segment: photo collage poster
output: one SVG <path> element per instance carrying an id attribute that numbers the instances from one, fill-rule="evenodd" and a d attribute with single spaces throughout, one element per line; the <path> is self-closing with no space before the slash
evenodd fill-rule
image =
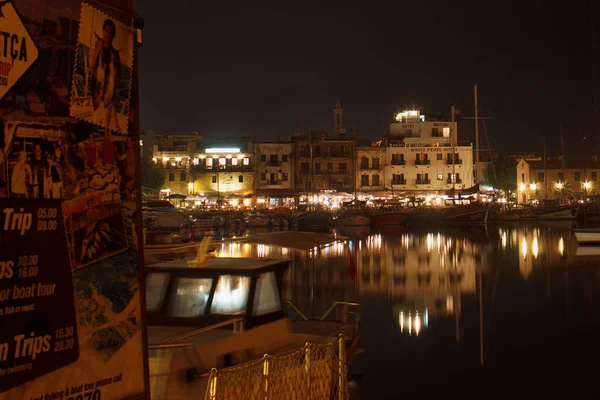
<path id="1" fill-rule="evenodd" d="M 112 7 L 103 6 L 102 1 L 84 2 L 77 0 L 15 0 L 8 2 L 0 0 L 0 11 L 14 8 L 15 13 L 0 14 L 0 32 L 22 24 L 37 53 L 37 58 L 0 100 L 0 243 L 3 249 L 0 259 L 0 400 L 65 398 L 119 399 L 145 396 L 144 328 L 141 321 L 144 302 L 140 295 L 141 269 L 137 232 L 142 217 L 137 209 L 140 185 L 138 181 L 139 135 L 135 128 L 136 112 L 133 69 L 136 41 L 132 0 L 111 1 Z"/>

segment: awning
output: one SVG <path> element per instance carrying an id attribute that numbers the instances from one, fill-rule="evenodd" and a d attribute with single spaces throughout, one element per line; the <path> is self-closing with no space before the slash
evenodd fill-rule
<path id="1" fill-rule="evenodd" d="M 176 199 L 181 200 L 186 199 L 187 196 L 186 195 L 178 194 L 174 193 L 176 194 L 172 194 L 168 196 L 167 195 L 167 199 Z"/>
<path id="2" fill-rule="evenodd" d="M 257 244 L 261 244 L 305 251 L 309 251 L 317 247 L 321 247 L 333 244 L 342 241 L 350 240 L 349 237 L 309 232 L 286 231 L 284 232 L 274 232 L 255 235 L 233 241 L 238 243 Z"/>
<path id="3" fill-rule="evenodd" d="M 289 197 L 293 197 L 296 195 L 295 194 L 292 190 L 288 189 L 257 189 L 256 194 L 257 197 L 269 197 L 278 198 Z"/>

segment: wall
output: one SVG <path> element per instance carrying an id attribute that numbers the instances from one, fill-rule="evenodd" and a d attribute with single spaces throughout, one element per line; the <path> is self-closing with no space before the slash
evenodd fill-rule
<path id="1" fill-rule="evenodd" d="M 269 189 L 286 189 L 291 190 L 293 187 L 293 168 L 292 147 L 291 143 L 258 143 L 256 157 L 257 169 L 256 189 L 260 190 Z M 273 166 L 271 162 L 271 155 L 277 155 L 277 161 Z M 270 178 L 271 174 L 277 174 L 276 183 L 272 182 Z M 261 161 L 261 155 L 264 155 L 266 161 Z M 287 180 L 283 180 L 283 174 L 287 174 Z M 283 161 L 284 154 L 287 158 L 287 161 Z M 260 179 L 264 173 L 265 180 Z"/>
<path id="2" fill-rule="evenodd" d="M 363 192 L 381 190 L 383 190 L 385 186 L 386 149 L 382 147 L 359 147 L 356 152 L 357 153 L 356 168 L 356 190 Z M 368 176 L 368 185 L 363 185 L 362 176 Z M 379 176 L 379 185 L 374 185 L 373 176 Z M 374 167 L 374 160 L 376 157 L 379 161 L 378 166 Z M 363 158 L 367 158 L 367 165 L 363 164 Z"/>
<path id="3" fill-rule="evenodd" d="M 249 172 L 221 171 L 217 174 L 216 172 L 193 172 L 193 187 L 192 189 L 195 194 L 217 194 L 218 191 L 224 196 L 231 194 L 245 195 L 254 193 L 255 172 Z M 239 176 L 243 176 L 243 182 L 239 182 Z M 218 183 L 212 181 L 218 177 Z"/>

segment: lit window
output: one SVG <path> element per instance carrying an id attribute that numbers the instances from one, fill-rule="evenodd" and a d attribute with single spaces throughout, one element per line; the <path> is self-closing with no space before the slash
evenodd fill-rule
<path id="1" fill-rule="evenodd" d="M 443 130 L 443 137 L 447 138 L 450 137 L 450 128 L 448 127 L 444 127 Z"/>
<path id="2" fill-rule="evenodd" d="M 437 175 L 437 179 L 439 180 L 443 180 L 443 175 L 444 174 L 440 173 L 438 174 Z"/>
<path id="3" fill-rule="evenodd" d="M 231 163 L 233 166 L 237 166 L 238 164 L 238 160 L 237 158 L 233 158 L 231 159 Z"/>
<path id="4" fill-rule="evenodd" d="M 260 275 L 257 281 L 253 307 L 253 315 L 262 315 L 276 311 L 281 310 L 281 304 L 274 272 L 268 272 Z"/>
<path id="5" fill-rule="evenodd" d="M 206 166 L 208 167 L 212 167 L 213 163 L 213 159 L 211 158 L 206 158 Z"/>
<path id="6" fill-rule="evenodd" d="M 196 317 L 204 314 L 211 288 L 212 283 L 212 279 L 206 278 L 201 279 L 191 278 L 179 278 L 175 280 L 173 293 L 171 294 L 169 316 L 174 317 Z"/>
<path id="7" fill-rule="evenodd" d="M 228 315 L 239 314 L 243 314 L 246 307 L 250 283 L 250 277 L 244 276 L 223 275 L 219 277 L 216 289 L 214 295 L 210 311 L 211 313 Z"/>
<path id="8" fill-rule="evenodd" d="M 226 165 L 226 158 L 222 157 L 220 158 L 219 159 L 219 165 Z"/>
<path id="9" fill-rule="evenodd" d="M 243 161 L 243 165 L 248 166 L 250 163 L 250 159 L 248 158 L 244 158 Z"/>

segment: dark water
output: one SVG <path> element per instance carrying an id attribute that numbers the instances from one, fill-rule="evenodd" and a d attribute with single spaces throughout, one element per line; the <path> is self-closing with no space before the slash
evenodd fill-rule
<path id="1" fill-rule="evenodd" d="M 577 384 L 578 389 L 585 387 L 596 390 L 597 359 L 600 354 L 600 275 L 599 258 L 581 257 L 569 223 L 497 226 L 486 229 L 435 229 L 386 233 L 344 232 L 356 237 L 359 244 L 357 254 L 356 300 L 364 305 L 361 345 L 365 353 L 358 355 L 350 371 L 363 377 L 357 382 L 361 398 L 395 398 L 405 390 L 422 392 L 425 397 L 450 385 L 461 385 L 461 392 L 480 393 L 493 387 L 508 389 L 511 385 L 518 393 L 550 391 L 553 384 Z"/>
<path id="2" fill-rule="evenodd" d="M 310 254 L 295 254 L 284 295 L 308 315 L 319 317 L 335 300 L 360 302 L 363 306 L 360 346 L 364 351 L 356 357 L 350 368 L 352 376 L 358 378 L 357 385 L 360 398 L 401 398 L 404 394 L 415 392 L 426 398 L 447 392 L 449 385 L 460 385 L 460 393 L 489 393 L 492 388 L 517 393 L 551 393 L 555 384 L 576 384 L 577 391 L 595 392 L 598 357 L 600 353 L 600 257 L 582 256 L 572 233 L 572 224 L 562 223 L 498 225 L 485 228 L 435 228 L 370 232 L 368 228 L 347 229 L 338 233 L 353 238 L 349 243 L 320 250 L 314 263 Z M 261 247 L 252 251 L 254 256 L 291 256 L 285 251 Z M 242 245 L 223 244 L 221 254 L 247 253 Z M 352 268 L 348 261 L 350 255 L 355 260 Z"/>

